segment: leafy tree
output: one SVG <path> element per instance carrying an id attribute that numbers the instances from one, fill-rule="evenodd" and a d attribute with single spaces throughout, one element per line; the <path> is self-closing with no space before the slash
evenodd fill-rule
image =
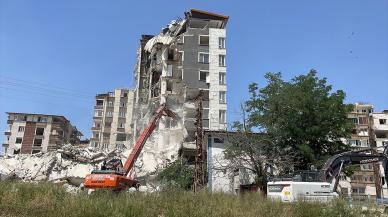
<path id="1" fill-rule="evenodd" d="M 328 157 L 338 152 L 349 150 L 349 146 L 341 141 L 341 138 L 349 138 L 353 125 L 347 118 L 347 113 L 352 110 L 352 105 L 344 104 L 345 94 L 343 90 L 332 91 L 332 86 L 327 84 L 326 78 L 320 79 L 316 76 L 317 72 L 313 69 L 306 75 L 297 76 L 290 81 L 284 81 L 281 76 L 281 73 L 267 73 L 265 77 L 268 83 L 266 87 L 260 89 L 256 83 L 250 84 L 249 88 L 250 98 L 246 103 L 247 120 L 246 125 L 250 129 L 255 128 L 270 135 L 274 144 L 284 149 L 291 148 L 297 155 L 290 159 L 290 163 L 296 163 L 295 169 L 309 169 L 312 164 L 319 168 Z"/>
<path id="2" fill-rule="evenodd" d="M 182 159 L 178 159 L 168 164 L 166 168 L 158 174 L 157 178 L 158 180 L 163 182 L 166 187 L 177 188 L 183 189 L 186 190 L 190 190 L 193 185 L 193 176 L 194 172 L 193 168 L 189 165 L 188 165 L 186 161 Z"/>

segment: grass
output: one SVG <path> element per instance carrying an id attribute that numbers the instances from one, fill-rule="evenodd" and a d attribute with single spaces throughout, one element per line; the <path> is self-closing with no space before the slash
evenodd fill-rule
<path id="1" fill-rule="evenodd" d="M 233 216 L 240 217 L 309 217 L 323 216 L 327 217 L 378 216 L 376 213 L 361 213 L 360 209 L 356 208 L 350 209 L 344 201 L 339 199 L 328 204 L 310 203 L 303 202 L 292 204 L 271 201 L 264 198 L 257 194 L 249 194 L 241 196 L 236 196 L 225 194 L 210 194 L 206 192 L 202 192 L 196 195 L 191 192 L 179 191 L 172 191 L 149 194 L 135 193 L 122 193 L 117 195 L 103 191 L 88 195 L 86 193 L 74 194 L 67 193 L 63 188 L 49 183 L 39 184 L 15 183 L 3 183 L 0 183 L 0 217 L 22 216 L 41 217 L 47 216 L 70 217 L 74 216 L 93 217 L 108 216 L 112 217 L 116 216 L 121 217 L 127 216 L 142 217 L 208 217 L 206 216 L 223 217 Z"/>

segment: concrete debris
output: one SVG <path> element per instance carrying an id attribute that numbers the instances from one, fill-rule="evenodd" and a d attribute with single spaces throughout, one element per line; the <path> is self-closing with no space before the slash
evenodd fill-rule
<path id="1" fill-rule="evenodd" d="M 107 160 L 112 157 L 120 155 L 120 153 L 115 151 L 106 153 L 105 152 L 97 151 L 92 148 L 79 148 L 69 145 L 65 145 L 63 148 L 54 152 L 40 153 L 29 155 L 20 154 L 11 156 L 5 156 L 0 158 L 0 168 L 1 180 L 18 179 L 26 182 L 49 181 L 59 184 L 65 184 L 78 187 L 83 183 L 84 177 L 99 165 L 102 161 Z"/>

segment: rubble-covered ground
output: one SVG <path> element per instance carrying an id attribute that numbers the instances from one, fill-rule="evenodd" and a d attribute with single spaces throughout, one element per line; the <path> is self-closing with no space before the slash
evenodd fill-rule
<path id="1" fill-rule="evenodd" d="M 30 155 L 20 154 L 12 156 L 4 156 L 0 158 L 0 178 L 2 181 L 11 179 L 15 179 L 28 182 L 50 181 L 64 185 L 68 190 L 72 191 L 78 188 L 82 184 L 84 177 L 94 169 L 98 168 L 102 161 L 107 160 L 113 157 L 121 156 L 121 153 L 116 151 L 106 152 L 98 151 L 90 147 L 86 148 L 74 147 L 70 145 L 65 145 L 63 148 L 54 152 L 40 153 Z"/>

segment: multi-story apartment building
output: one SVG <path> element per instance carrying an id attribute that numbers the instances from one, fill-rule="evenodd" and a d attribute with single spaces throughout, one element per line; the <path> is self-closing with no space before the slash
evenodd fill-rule
<path id="1" fill-rule="evenodd" d="M 108 150 L 128 148 L 132 138 L 132 117 L 134 97 L 134 91 L 127 89 L 116 89 L 115 91 L 96 95 L 96 102 L 94 108 L 94 113 L 92 131 L 92 137 L 90 141 L 91 146 L 103 149 L 108 149 Z"/>
<path id="2" fill-rule="evenodd" d="M 182 120 L 187 132 L 185 142 L 189 143 L 195 141 L 195 122 L 196 106 L 191 105 L 198 98 L 200 91 L 202 92 L 203 108 L 203 128 L 213 130 L 225 130 L 227 105 L 226 98 L 227 89 L 226 84 L 226 25 L 228 20 L 227 16 L 221 15 L 199 10 L 193 9 L 185 13 L 185 18 L 178 20 L 174 20 L 157 36 L 143 35 L 140 41 L 137 66 L 135 72 L 135 79 L 137 83 L 135 97 L 136 101 L 135 108 L 141 117 L 145 117 L 148 112 L 153 110 L 162 103 L 172 108 L 179 106 L 183 108 Z M 139 121 L 134 122 L 136 136 L 141 129 Z"/>
<path id="3" fill-rule="evenodd" d="M 6 140 L 3 144 L 6 154 L 10 155 L 17 154 L 32 154 L 40 152 L 46 152 L 55 150 L 60 148 L 65 144 L 69 143 L 75 145 L 79 144 L 82 133 L 78 131 L 75 126 L 71 125 L 70 121 L 63 116 L 41 114 L 19 113 L 7 112 L 8 118 L 7 123 L 9 127 L 5 132 Z"/>
<path id="4" fill-rule="evenodd" d="M 136 84 L 134 110 L 136 116 L 133 120 L 133 134 L 135 139 L 148 123 L 156 109 L 164 104 L 178 116 L 174 119 L 168 118 L 162 118 L 144 148 L 139 161 L 145 167 L 151 171 L 164 163 L 166 158 L 171 160 L 178 153 L 193 164 L 196 154 L 196 141 L 202 141 L 197 139 L 199 118 L 202 118 L 202 130 L 216 130 L 221 131 L 226 130 L 227 95 L 226 78 L 227 74 L 226 59 L 226 27 L 228 20 L 227 16 L 199 10 L 193 9 L 185 13 L 185 17 L 172 21 L 157 35 L 142 35 L 138 52 L 137 64 L 134 71 L 134 75 Z"/>
<path id="5" fill-rule="evenodd" d="M 380 113 L 373 112 L 373 105 L 370 104 L 356 103 L 352 112 L 347 115 L 355 125 L 349 143 L 353 149 L 360 149 L 371 148 L 375 145 L 380 153 L 388 143 L 388 126 L 387 122 L 388 118 L 388 111 L 384 111 Z M 372 197 L 376 196 L 375 179 L 374 175 L 373 164 L 365 164 L 360 166 L 360 171 L 355 171 L 350 180 L 350 193 L 354 196 L 359 196 L 363 197 L 372 196 Z M 384 173 L 382 165 L 380 168 L 380 173 L 382 177 Z M 387 194 L 387 190 L 386 184 L 382 187 Z"/>
<path id="6" fill-rule="evenodd" d="M 353 149 L 364 149 L 370 147 L 370 141 L 369 134 L 371 125 L 370 120 L 370 116 L 373 112 L 373 105 L 369 104 L 361 103 L 355 103 L 354 106 L 353 111 L 348 114 L 348 118 L 355 124 L 351 137 L 348 142 Z M 372 192 L 374 188 L 374 179 L 373 166 L 371 163 L 366 165 L 361 165 L 359 171 L 354 172 L 351 178 L 350 185 L 351 188 L 349 193 L 353 195 L 365 195 Z"/>

